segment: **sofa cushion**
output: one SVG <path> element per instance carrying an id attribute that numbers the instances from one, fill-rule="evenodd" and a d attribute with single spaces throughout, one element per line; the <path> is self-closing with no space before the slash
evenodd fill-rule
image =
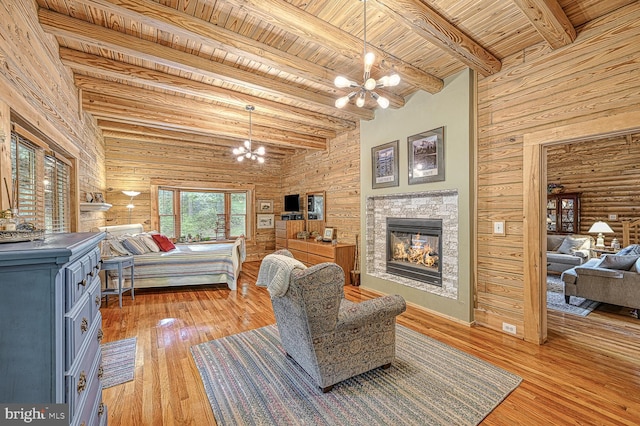
<path id="1" fill-rule="evenodd" d="M 635 266 L 636 262 L 640 257 L 637 255 L 605 255 L 602 260 L 598 266 L 599 268 L 603 268 L 615 270 L 624 270 L 626 271 Z"/>
<path id="2" fill-rule="evenodd" d="M 573 254 L 577 250 L 581 250 L 582 248 L 589 240 L 588 238 L 574 238 L 570 236 L 566 236 L 557 251 L 564 254 Z"/>
<path id="3" fill-rule="evenodd" d="M 573 266 L 579 265 L 582 263 L 582 259 L 580 257 L 568 254 L 564 254 L 551 252 L 547 252 L 547 263 L 574 265 Z"/>
<path id="4" fill-rule="evenodd" d="M 547 251 L 557 251 L 560 246 L 563 242 L 565 238 L 565 235 L 556 235 L 550 234 L 552 235 L 547 235 Z"/>
<path id="5" fill-rule="evenodd" d="M 640 245 L 636 244 L 632 244 L 620 250 L 617 254 L 618 255 L 628 255 L 635 254 L 640 256 Z"/>

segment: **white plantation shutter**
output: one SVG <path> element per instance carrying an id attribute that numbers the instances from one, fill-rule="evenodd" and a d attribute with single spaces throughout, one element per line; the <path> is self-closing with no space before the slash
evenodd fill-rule
<path id="1" fill-rule="evenodd" d="M 44 188 L 45 210 L 45 229 L 47 233 L 69 232 L 69 217 L 70 207 L 69 202 L 70 180 L 70 166 L 65 162 L 58 158 L 53 153 L 50 155 L 45 155 L 45 171 Z"/>

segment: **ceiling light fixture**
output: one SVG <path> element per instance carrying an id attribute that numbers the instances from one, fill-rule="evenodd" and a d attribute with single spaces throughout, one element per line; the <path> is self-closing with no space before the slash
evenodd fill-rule
<path id="1" fill-rule="evenodd" d="M 237 156 L 237 161 L 242 162 L 245 158 L 253 160 L 256 160 L 260 163 L 264 163 L 265 148 L 261 146 L 253 152 L 252 147 L 252 113 L 255 109 L 254 105 L 248 105 L 244 108 L 249 112 L 249 139 L 244 141 L 244 145 L 233 149 L 233 154 Z"/>
<path id="2" fill-rule="evenodd" d="M 357 96 L 356 103 L 357 107 L 363 107 L 365 103 L 366 94 L 370 93 L 371 97 L 377 102 L 380 107 L 385 108 L 389 107 L 389 100 L 375 92 L 374 89 L 384 87 L 390 87 L 398 85 L 401 77 L 397 74 L 382 77 L 377 81 L 370 77 L 370 72 L 375 59 L 375 55 L 372 51 L 367 53 L 366 32 L 366 0 L 362 0 L 364 4 L 364 27 L 363 36 L 364 48 L 363 52 L 364 58 L 364 75 L 363 77 L 364 83 L 361 85 L 342 76 L 338 76 L 334 81 L 335 86 L 339 88 L 358 88 L 345 96 L 338 98 L 335 102 L 336 108 L 342 108 L 348 104 L 350 100 Z"/>

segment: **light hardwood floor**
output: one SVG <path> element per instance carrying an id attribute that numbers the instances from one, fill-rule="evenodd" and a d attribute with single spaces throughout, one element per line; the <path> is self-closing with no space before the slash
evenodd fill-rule
<path id="1" fill-rule="evenodd" d="M 577 424 L 640 425 L 640 320 L 613 312 L 595 311 L 585 318 L 548 312 L 549 338 L 545 345 L 538 346 L 480 327 L 470 327 L 447 320 L 410 306 L 398 319 L 399 323 L 485 360 L 521 376 L 524 382 L 483 421 L 487 425 L 562 425 Z M 275 323 L 267 290 L 254 286 L 259 262 L 246 262 L 239 283 L 238 291 L 232 292 L 222 286 L 210 286 L 155 290 L 138 290 L 134 301 L 126 294 L 120 310 L 114 297 L 110 298 L 108 307 L 102 307 L 105 342 L 137 336 L 138 341 L 134 381 L 104 390 L 103 399 L 108 406 L 109 425 L 214 425 L 215 421 L 198 373 L 189 350 L 191 346 L 214 339 Z M 346 286 L 344 291 L 350 300 L 365 300 L 377 295 L 359 287 Z"/>

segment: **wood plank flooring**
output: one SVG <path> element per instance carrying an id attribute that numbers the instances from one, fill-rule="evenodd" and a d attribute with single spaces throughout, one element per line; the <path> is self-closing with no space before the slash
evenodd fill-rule
<path id="1" fill-rule="evenodd" d="M 444 319 L 414 307 L 410 307 L 398 319 L 399 323 L 476 356 L 523 377 L 524 382 L 484 420 L 483 425 L 635 425 L 640 424 L 640 320 L 612 311 L 597 310 L 584 318 L 548 311 L 549 333 L 548 343 L 538 346 L 480 327 L 470 327 Z M 189 350 L 191 345 L 275 323 L 267 290 L 254 286 L 259 262 L 246 262 L 235 293 L 222 286 L 209 286 L 153 290 L 138 290 L 134 301 L 127 293 L 123 297 L 123 309 L 118 308 L 117 298 L 110 297 L 108 307 L 102 307 L 105 342 L 137 336 L 138 340 L 134 381 L 103 390 L 103 400 L 108 405 L 109 425 L 215 425 L 215 421 L 201 381 Z M 372 298 L 377 294 L 358 287 L 347 286 L 344 291 L 349 299 L 356 301 Z"/>

